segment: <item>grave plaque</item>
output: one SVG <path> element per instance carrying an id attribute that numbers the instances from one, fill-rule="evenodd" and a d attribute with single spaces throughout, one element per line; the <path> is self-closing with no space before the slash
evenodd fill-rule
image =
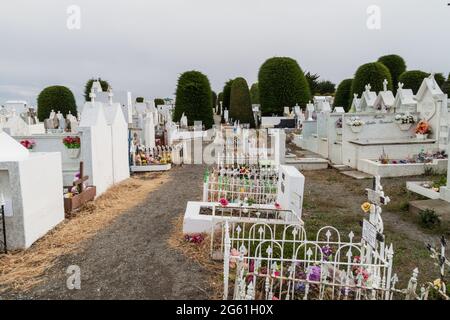
<path id="1" fill-rule="evenodd" d="M 371 223 L 367 220 L 365 219 L 363 220 L 362 237 L 371 247 L 375 249 L 376 248 L 376 244 L 377 232 L 376 227 Z"/>

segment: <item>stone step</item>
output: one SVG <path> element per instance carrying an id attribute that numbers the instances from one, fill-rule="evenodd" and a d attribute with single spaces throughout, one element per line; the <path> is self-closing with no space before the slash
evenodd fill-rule
<path id="1" fill-rule="evenodd" d="M 345 175 L 358 180 L 367 179 L 372 179 L 373 177 L 373 176 L 367 173 L 362 172 L 360 171 L 355 170 L 351 171 L 341 171 L 341 173 Z"/>
<path id="2" fill-rule="evenodd" d="M 307 170 L 305 171 L 312 170 L 320 170 L 327 169 L 329 165 L 329 161 L 325 159 L 321 158 L 297 158 L 293 159 L 286 159 L 285 162 L 286 165 L 291 165 L 295 167 L 299 170 Z"/>
<path id="3" fill-rule="evenodd" d="M 354 171 L 357 170 L 349 166 L 341 164 L 333 164 L 330 166 L 339 171 Z"/>

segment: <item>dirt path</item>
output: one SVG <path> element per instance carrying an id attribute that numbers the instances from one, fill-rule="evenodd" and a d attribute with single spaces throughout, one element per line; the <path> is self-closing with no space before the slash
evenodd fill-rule
<path id="1" fill-rule="evenodd" d="M 9 293 L 5 298 L 50 299 L 207 299 L 209 294 L 207 281 L 208 275 L 195 263 L 187 259 L 180 253 L 168 247 L 167 241 L 172 231 L 172 220 L 183 213 L 188 200 L 200 200 L 204 166 L 193 165 L 174 169 L 170 171 L 172 179 L 150 194 L 144 203 L 119 217 L 115 222 L 88 241 L 80 253 L 61 257 L 56 265 L 46 275 L 46 280 L 28 293 Z M 78 265 L 81 270 L 81 290 L 68 290 L 66 284 L 67 278 L 66 271 L 69 265 Z"/>

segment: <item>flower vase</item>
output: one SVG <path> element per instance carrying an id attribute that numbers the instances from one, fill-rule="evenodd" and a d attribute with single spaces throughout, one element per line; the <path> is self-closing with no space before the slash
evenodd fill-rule
<path id="1" fill-rule="evenodd" d="M 411 128 L 412 124 L 413 123 L 398 123 L 398 125 L 401 131 L 407 131 Z"/>
<path id="2" fill-rule="evenodd" d="M 72 148 L 68 149 L 68 154 L 69 158 L 74 159 L 78 158 L 80 154 L 80 148 Z"/>
<path id="3" fill-rule="evenodd" d="M 353 133 L 360 133 L 362 129 L 362 126 L 350 126 Z"/>

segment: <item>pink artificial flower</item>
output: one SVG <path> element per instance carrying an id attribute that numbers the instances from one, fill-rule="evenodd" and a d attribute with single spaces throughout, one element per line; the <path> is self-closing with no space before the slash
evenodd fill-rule
<path id="1" fill-rule="evenodd" d="M 224 207 L 228 205 L 229 203 L 227 199 L 223 198 L 222 197 L 219 201 L 220 204 Z"/>
<path id="2" fill-rule="evenodd" d="M 279 210 L 280 208 L 281 210 L 281 205 L 277 202 L 275 204 L 275 208 Z"/>

